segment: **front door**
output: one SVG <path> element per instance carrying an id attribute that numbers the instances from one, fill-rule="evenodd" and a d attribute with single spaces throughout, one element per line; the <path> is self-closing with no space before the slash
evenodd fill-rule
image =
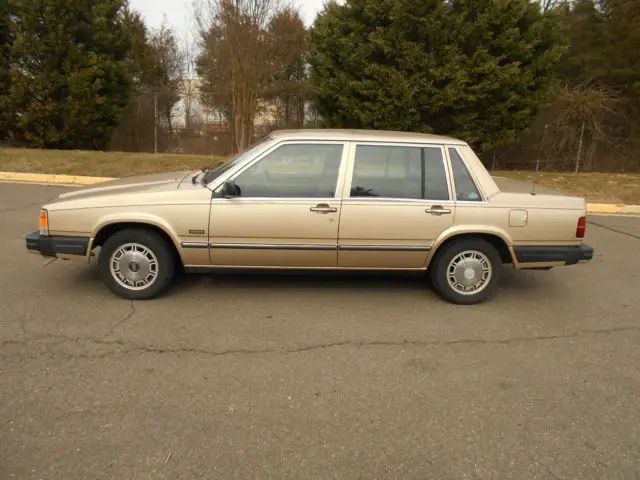
<path id="1" fill-rule="evenodd" d="M 359 144 L 355 146 L 355 156 L 347 174 L 340 224 L 339 241 L 339 266 L 349 268 L 398 268 L 402 269 L 423 268 L 432 245 L 435 240 L 442 232 L 453 224 L 455 207 L 449 187 L 442 146 Z"/>
<path id="2" fill-rule="evenodd" d="M 341 168 L 346 149 L 344 143 L 289 142 L 277 145 L 242 171 L 232 179 L 239 189 L 239 196 L 232 198 L 213 198 L 211 208 L 209 234 L 210 259 L 213 266 L 328 268 L 337 267 L 337 240 L 341 203 L 338 193 L 342 188 Z"/>

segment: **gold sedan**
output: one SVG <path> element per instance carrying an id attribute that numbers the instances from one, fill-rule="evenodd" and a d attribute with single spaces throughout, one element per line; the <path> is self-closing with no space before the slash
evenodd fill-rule
<path id="1" fill-rule="evenodd" d="M 428 271 L 435 290 L 447 301 L 470 305 L 487 299 L 496 289 L 504 263 L 519 269 L 542 269 L 585 262 L 593 257 L 593 248 L 583 244 L 586 224 L 586 205 L 583 198 L 502 191 L 466 142 L 442 136 L 395 132 L 324 130 L 275 131 L 256 145 L 216 168 L 202 171 L 161 174 L 121 179 L 63 194 L 41 209 L 39 230 L 25 237 L 28 251 L 50 258 L 90 260 L 95 249 L 100 247 L 99 264 L 106 286 L 126 299 L 150 299 L 168 288 L 178 266 L 189 272 L 208 272 L 219 268 L 373 270 Z"/>

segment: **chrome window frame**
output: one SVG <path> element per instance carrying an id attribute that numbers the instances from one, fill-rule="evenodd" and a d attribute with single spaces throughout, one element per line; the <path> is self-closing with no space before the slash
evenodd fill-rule
<path id="1" fill-rule="evenodd" d="M 446 145 L 439 143 L 402 142 L 364 141 L 353 140 L 351 143 L 350 154 L 348 162 L 348 167 L 343 187 L 342 196 L 343 202 L 348 201 L 349 204 L 379 202 L 392 203 L 406 203 L 448 205 L 452 205 L 455 203 L 452 190 L 450 166 L 448 160 L 446 149 Z M 413 148 L 440 148 L 443 165 L 447 182 L 447 191 L 449 195 L 449 200 L 420 199 L 403 197 L 369 197 L 361 196 L 351 197 L 351 190 L 353 178 L 355 170 L 355 158 L 358 146 L 406 147 Z"/>
<path id="2" fill-rule="evenodd" d="M 227 202 L 230 200 L 237 201 L 259 201 L 263 202 L 276 201 L 286 201 L 290 202 L 307 201 L 334 201 L 340 198 L 346 167 L 350 152 L 348 141 L 332 140 L 289 140 L 283 139 L 268 146 L 262 151 L 252 158 L 223 175 L 218 179 L 216 179 L 216 185 L 211 189 L 214 194 L 219 192 L 225 182 L 232 180 L 236 178 L 279 148 L 286 145 L 338 145 L 342 146 L 342 154 L 338 171 L 336 186 L 333 197 L 237 197 L 233 199 L 219 198 L 213 197 L 212 201 L 221 200 Z"/>

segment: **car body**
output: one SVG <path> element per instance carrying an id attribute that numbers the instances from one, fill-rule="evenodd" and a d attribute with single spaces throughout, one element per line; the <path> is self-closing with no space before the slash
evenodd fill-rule
<path id="1" fill-rule="evenodd" d="M 171 173 L 124 178 L 65 193 L 41 209 L 40 230 L 26 237 L 27 250 L 51 258 L 90 260 L 96 247 L 101 247 L 99 262 L 105 281 L 112 291 L 126 298 L 141 299 L 157 296 L 168 286 L 177 267 L 183 266 L 187 272 L 204 272 L 222 268 L 373 270 L 428 271 L 435 289 L 447 300 L 468 305 L 486 299 L 496 287 L 504 263 L 519 269 L 542 269 L 585 262 L 593 257 L 593 248 L 583 244 L 587 207 L 582 197 L 502 191 L 468 144 L 453 138 L 425 134 L 353 130 L 297 130 L 275 132 L 221 166 L 203 171 Z"/>

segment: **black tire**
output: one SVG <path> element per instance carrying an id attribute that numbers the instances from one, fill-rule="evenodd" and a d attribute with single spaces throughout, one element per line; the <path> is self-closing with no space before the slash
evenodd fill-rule
<path id="1" fill-rule="evenodd" d="M 499 282 L 502 270 L 502 262 L 499 253 L 491 243 L 481 239 L 461 239 L 453 242 L 443 247 L 438 251 L 429 268 L 429 273 L 432 285 L 436 292 L 445 300 L 451 303 L 465 305 L 472 305 L 485 301 L 494 294 Z M 460 254 L 467 251 L 478 252 L 484 255 L 490 264 L 491 275 L 485 286 L 476 293 L 464 294 L 456 290 L 448 281 L 448 269 L 451 262 Z"/>
<path id="2" fill-rule="evenodd" d="M 170 246 L 162 236 L 152 230 L 144 229 L 126 229 L 117 232 L 106 240 L 101 249 L 99 259 L 99 269 L 104 282 L 113 293 L 123 298 L 133 300 L 143 300 L 155 298 L 166 290 L 173 280 L 176 267 L 176 258 Z M 146 288 L 139 286 L 137 288 L 127 287 L 118 281 L 116 274 L 112 273 L 110 265 L 112 255 L 123 246 L 130 243 L 146 247 L 157 260 L 156 273 L 155 278 Z"/>

